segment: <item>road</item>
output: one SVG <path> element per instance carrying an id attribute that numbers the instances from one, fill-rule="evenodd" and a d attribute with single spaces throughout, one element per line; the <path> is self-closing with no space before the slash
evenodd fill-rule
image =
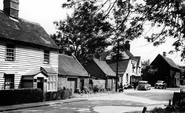
<path id="1" fill-rule="evenodd" d="M 162 107 L 164 108 L 169 102 L 172 98 L 175 91 L 179 92 L 180 88 L 169 88 L 165 89 L 152 89 L 148 91 L 139 91 L 132 89 L 124 90 L 124 92 L 119 93 L 107 94 L 102 96 L 92 97 L 82 97 L 88 99 L 85 101 L 76 102 L 60 104 L 56 104 L 48 106 L 39 107 L 26 109 L 22 109 L 13 111 L 10 112 L 13 113 L 35 113 L 33 112 L 42 113 L 115 113 L 134 112 L 138 112 L 140 113 L 143 109 L 143 107 L 147 107 L 147 110 L 150 110 L 156 107 Z"/>

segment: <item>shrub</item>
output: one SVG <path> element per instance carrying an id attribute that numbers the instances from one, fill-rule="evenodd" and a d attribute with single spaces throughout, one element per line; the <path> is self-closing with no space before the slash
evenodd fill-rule
<path id="1" fill-rule="evenodd" d="M 72 90 L 66 89 L 62 89 L 56 92 L 47 92 L 46 95 L 46 101 L 55 100 L 66 99 L 71 98 L 72 94 Z"/>

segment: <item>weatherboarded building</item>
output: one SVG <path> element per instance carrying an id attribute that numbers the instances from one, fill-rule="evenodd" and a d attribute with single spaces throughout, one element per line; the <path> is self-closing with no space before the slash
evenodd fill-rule
<path id="1" fill-rule="evenodd" d="M 19 0 L 4 0 L 4 9 L 2 12 L 0 9 L 0 90 L 12 89 L 23 88 L 39 88 L 45 91 L 57 91 L 58 69 L 58 48 L 54 41 L 52 40 L 46 32 L 43 27 L 36 23 L 25 20 L 18 17 L 19 8 Z"/>
<path id="2" fill-rule="evenodd" d="M 168 58 L 164 55 L 162 55 L 158 54 L 156 58 L 153 60 L 151 64 L 150 64 L 153 69 L 154 71 L 155 69 L 155 73 L 152 76 L 152 77 L 148 80 L 153 86 L 154 84 L 157 80 L 164 80 L 167 84 L 168 88 L 169 87 L 179 86 L 180 84 L 180 77 L 181 79 L 180 75 L 181 69 L 174 63 L 172 59 Z"/>
<path id="3" fill-rule="evenodd" d="M 70 56 L 62 54 L 59 54 L 59 69 L 58 74 L 59 72 L 58 81 L 58 88 L 61 89 L 65 88 L 72 89 L 72 93 L 73 92 L 77 89 L 83 89 L 83 88 L 85 85 L 88 89 L 89 87 L 89 75 L 88 73 L 78 60 L 77 60 L 75 56 Z"/>

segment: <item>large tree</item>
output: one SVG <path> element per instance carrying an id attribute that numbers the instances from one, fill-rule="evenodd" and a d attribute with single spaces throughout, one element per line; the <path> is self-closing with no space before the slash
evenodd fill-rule
<path id="1" fill-rule="evenodd" d="M 107 46 L 111 43 L 111 45 L 115 46 L 113 51 L 117 52 L 116 51 L 116 47 L 118 42 L 122 41 L 124 43 L 127 39 L 132 40 L 136 38 L 142 34 L 143 30 L 142 23 L 138 21 L 139 17 L 138 19 L 134 14 L 136 8 L 132 0 L 105 0 L 101 1 L 95 0 L 69 0 L 63 4 L 63 8 L 68 8 L 74 10 L 72 16 L 68 16 L 66 20 L 54 23 L 58 29 L 58 33 L 51 36 L 54 37 L 53 38 L 60 47 L 60 52 L 70 54 L 74 54 L 81 63 L 83 63 L 88 59 L 94 57 L 99 57 L 101 52 L 103 52 Z M 119 50 L 124 50 L 123 48 Z M 109 40 L 109 42 L 106 41 Z"/>
<path id="2" fill-rule="evenodd" d="M 66 20 L 55 22 L 55 24 L 57 27 L 58 31 L 56 34 L 52 35 L 52 37 L 60 47 L 60 52 L 63 53 L 70 55 L 72 54 L 76 56 L 79 61 L 83 64 L 89 59 L 93 57 L 97 57 L 98 58 L 101 52 L 103 52 L 105 48 L 109 45 L 110 45 L 110 41 L 108 41 L 109 36 L 113 33 L 109 32 L 111 31 L 111 24 L 106 20 L 107 18 L 104 13 L 100 9 L 99 11 L 97 4 L 96 6 L 95 2 L 89 1 L 85 1 L 83 2 L 78 2 L 74 4 L 73 5 L 74 11 L 72 15 L 70 16 L 68 15 Z M 63 4 L 63 7 L 70 7 L 70 4 Z"/>
<path id="3" fill-rule="evenodd" d="M 173 46 L 175 46 L 175 51 L 181 51 L 181 56 L 184 60 L 185 56 L 185 47 L 184 43 L 185 35 L 185 1 L 183 0 L 144 0 L 144 2 L 142 4 L 138 4 L 137 7 L 138 7 L 137 10 L 140 20 L 145 21 L 146 23 L 146 21 L 150 22 L 151 26 L 161 30 L 157 33 L 154 33 L 150 36 L 145 38 L 149 41 L 154 43 L 154 45 L 158 45 L 164 43 L 166 39 L 167 38 L 172 37 L 176 39 L 178 39 L 174 42 Z"/>

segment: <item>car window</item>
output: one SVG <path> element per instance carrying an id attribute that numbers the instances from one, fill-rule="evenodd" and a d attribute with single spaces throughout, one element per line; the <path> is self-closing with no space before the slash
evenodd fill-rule
<path id="1" fill-rule="evenodd" d="M 163 83 L 165 81 L 157 81 L 157 83 Z"/>

